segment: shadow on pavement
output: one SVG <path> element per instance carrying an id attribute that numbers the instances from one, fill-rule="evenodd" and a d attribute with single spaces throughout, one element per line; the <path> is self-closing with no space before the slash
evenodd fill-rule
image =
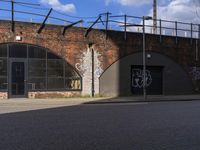
<path id="1" fill-rule="evenodd" d="M 200 103 L 196 102 L 187 102 L 183 103 L 161 103 L 142 105 L 81 105 L 47 109 L 38 110 L 5 114 L 0 114 L 0 149 L 3 150 L 124 150 L 139 150 L 172 149 L 181 150 L 189 148 L 190 149 L 200 147 L 200 134 L 195 131 L 199 131 L 199 126 L 200 122 L 199 117 L 200 109 Z"/>
<path id="2" fill-rule="evenodd" d="M 132 103 L 149 102 L 167 102 L 172 101 L 170 102 L 181 101 L 187 101 L 200 100 L 200 95 L 166 95 L 168 96 L 164 95 L 148 95 L 146 98 L 146 99 L 142 96 L 138 96 L 122 97 L 118 97 L 108 98 L 86 102 L 83 104 L 95 104 L 118 103 Z"/>

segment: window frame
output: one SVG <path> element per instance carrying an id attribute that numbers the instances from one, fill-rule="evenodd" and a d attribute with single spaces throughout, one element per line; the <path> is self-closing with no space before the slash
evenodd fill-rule
<path id="1" fill-rule="evenodd" d="M 7 64 L 5 65 L 7 65 L 6 68 L 6 74 L 8 75 L 4 76 L 0 76 L 0 78 L 6 78 L 7 82 L 7 84 L 6 82 L 7 88 L 5 89 L 0 89 L 0 92 L 7 92 L 8 91 L 9 79 L 9 75 L 8 77 L 9 73 L 8 67 L 9 65 L 9 59 L 8 55 L 9 57 L 8 44 L 3 43 L 3 44 L 0 45 L 5 45 L 6 47 L 6 56 L 5 57 L 1 57 L 0 55 L 0 59 L 3 59 L 1 60 L 5 59 Z"/>
<path id="2" fill-rule="evenodd" d="M 15 58 L 15 57 L 8 57 L 10 56 L 9 51 L 9 46 L 12 45 L 25 45 L 27 50 L 26 53 L 26 58 L 22 58 L 22 59 L 26 59 L 27 67 L 27 88 L 26 90 L 29 92 L 34 92 L 38 91 L 39 92 L 58 91 L 65 92 L 72 91 L 82 91 L 82 77 L 79 72 L 62 57 L 59 56 L 47 48 L 35 45 L 23 43 L 2 43 L 1 45 L 6 45 L 7 51 L 7 57 L 0 57 L 0 59 L 6 59 L 7 61 L 7 76 L 5 76 L 7 79 L 7 89 L 0 89 L 0 92 L 8 92 L 9 88 L 8 88 L 10 83 L 9 82 L 10 67 L 11 67 L 9 63 L 11 59 Z M 48 88 L 48 67 L 48 60 L 62 60 L 63 71 L 63 75 L 64 76 L 58 77 L 63 79 L 63 87 L 61 88 L 51 88 L 53 89 Z M 30 76 L 29 74 L 30 60 L 44 60 L 46 63 L 45 68 L 45 72 L 46 70 L 45 76 L 37 77 L 39 76 Z M 67 79 L 65 71 L 66 66 L 67 64 L 73 73 L 74 71 L 77 75 L 77 77 L 73 77 L 78 79 L 76 80 L 80 80 L 80 88 L 75 89 L 73 88 L 71 89 L 67 87 L 65 83 Z M 29 84 L 30 86 L 29 79 L 30 78 L 45 78 L 45 88 L 43 89 L 29 89 Z M 46 54 L 45 58 L 33 58 L 29 57 L 29 48 L 32 46 L 36 48 L 39 48 L 40 50 L 44 50 Z M 48 55 L 50 52 L 51 56 L 55 55 L 55 57 L 51 59 L 52 58 L 48 58 Z M 20 57 L 19 59 L 21 59 Z M 50 78 L 52 78 L 51 76 Z M 69 76 L 68 78 L 70 78 Z M 57 59 L 58 58 L 60 59 Z"/>

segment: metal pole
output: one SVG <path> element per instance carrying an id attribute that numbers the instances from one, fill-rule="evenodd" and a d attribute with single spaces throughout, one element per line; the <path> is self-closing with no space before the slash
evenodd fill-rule
<path id="1" fill-rule="evenodd" d="M 106 40 L 107 38 L 108 26 L 109 21 L 109 17 L 110 13 L 108 11 L 106 14 Z"/>
<path id="2" fill-rule="evenodd" d="M 11 1 L 11 5 L 12 15 L 11 13 L 12 19 L 12 29 L 11 29 L 13 33 L 15 29 L 14 28 L 14 0 Z"/>
<path id="3" fill-rule="evenodd" d="M 92 59 L 92 90 L 91 88 L 92 92 L 91 90 L 92 94 L 92 97 L 94 97 L 94 91 L 95 93 L 94 86 L 94 51 L 92 47 L 91 48 L 91 53 L 92 57 L 91 55 Z"/>
<path id="4" fill-rule="evenodd" d="M 199 60 L 198 55 L 199 57 L 198 46 L 198 39 L 196 39 L 196 55 L 195 53 L 196 57 L 196 61 L 198 61 Z"/>
<path id="5" fill-rule="evenodd" d="M 86 30 L 85 37 L 87 37 L 88 33 L 91 31 L 93 26 L 97 23 L 98 23 L 99 20 L 101 20 L 101 14 L 95 22 L 93 22 L 93 24 Z"/>
<path id="6" fill-rule="evenodd" d="M 160 21 L 160 44 L 162 41 L 162 20 L 160 19 L 159 23 Z"/>
<path id="7" fill-rule="evenodd" d="M 198 26 L 198 39 L 200 39 L 200 23 Z"/>
<path id="8" fill-rule="evenodd" d="M 192 41 L 193 35 L 193 24 L 191 22 L 191 45 L 193 41 L 193 39 Z"/>
<path id="9" fill-rule="evenodd" d="M 143 92 L 144 100 L 146 100 L 146 60 L 145 45 L 145 18 L 143 15 Z"/>
<path id="10" fill-rule="evenodd" d="M 47 20 L 53 9 L 51 8 L 48 13 L 43 22 L 38 30 L 37 34 L 38 33 L 39 35 L 45 26 L 45 24 Z"/>
<path id="11" fill-rule="evenodd" d="M 124 38 L 126 41 L 127 35 L 126 37 L 127 27 L 127 15 L 124 15 Z"/>
<path id="12" fill-rule="evenodd" d="M 175 31 L 176 41 L 176 45 L 178 42 L 178 38 L 177 35 L 178 37 L 178 32 L 177 27 L 178 29 L 177 21 L 175 21 Z"/>
<path id="13" fill-rule="evenodd" d="M 154 0 L 153 3 L 153 34 L 157 34 L 157 0 Z"/>

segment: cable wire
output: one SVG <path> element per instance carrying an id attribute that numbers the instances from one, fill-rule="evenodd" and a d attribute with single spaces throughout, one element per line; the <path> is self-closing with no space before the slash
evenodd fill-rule
<path id="1" fill-rule="evenodd" d="M 18 11 L 16 10 L 13 12 L 17 13 L 26 14 L 33 15 L 36 16 L 45 17 L 47 16 L 42 14 L 29 12 L 23 11 Z M 61 21 L 71 23 L 73 22 L 66 20 L 55 17 L 49 16 L 49 18 Z M 0 9 L 0 10 L 5 11 L 11 12 L 11 10 L 7 9 Z"/>
<path id="2" fill-rule="evenodd" d="M 98 17 L 99 16 L 93 17 L 81 17 L 69 15 L 65 14 L 55 10 L 52 10 L 58 14 L 69 17 L 79 19 L 93 19 Z"/>
<path id="3" fill-rule="evenodd" d="M 87 19 L 98 18 L 96 17 L 81 17 L 69 15 L 65 14 L 55 10 L 52 10 L 58 14 L 65 16 L 72 17 L 70 18 L 83 19 Z M 49 10 L 49 8 L 43 8 L 45 7 L 40 8 L 38 7 L 28 6 L 24 4 L 16 3 L 16 4 L 24 7 L 29 8 L 40 10 Z"/>
<path id="4" fill-rule="evenodd" d="M 0 2 L 7 2 L 12 3 L 12 2 L 16 4 L 22 4 L 27 5 L 40 6 L 40 4 L 33 3 L 23 2 L 18 1 L 4 0 L 0 0 Z"/>
<path id="5" fill-rule="evenodd" d="M 49 8 L 43 8 L 45 7 L 42 8 L 30 6 L 28 6 L 24 4 L 16 3 L 16 4 L 24 7 L 29 8 L 40 10 L 49 10 Z"/>

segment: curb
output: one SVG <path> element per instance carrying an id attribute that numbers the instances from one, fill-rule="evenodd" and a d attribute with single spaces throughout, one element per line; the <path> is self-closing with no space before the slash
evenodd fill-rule
<path id="1" fill-rule="evenodd" d="M 158 99 L 160 100 L 153 99 L 145 100 L 147 101 L 141 100 L 112 100 L 114 101 L 110 100 L 111 101 L 107 100 L 108 101 L 104 100 L 100 101 L 96 101 L 86 102 L 82 104 L 108 104 L 117 103 L 115 104 L 120 103 L 118 104 L 123 103 L 143 103 L 147 102 L 150 103 L 165 102 L 178 102 L 193 101 L 199 101 L 200 99 L 200 98 L 196 99 L 198 98 L 193 98 L 189 99 Z"/>

